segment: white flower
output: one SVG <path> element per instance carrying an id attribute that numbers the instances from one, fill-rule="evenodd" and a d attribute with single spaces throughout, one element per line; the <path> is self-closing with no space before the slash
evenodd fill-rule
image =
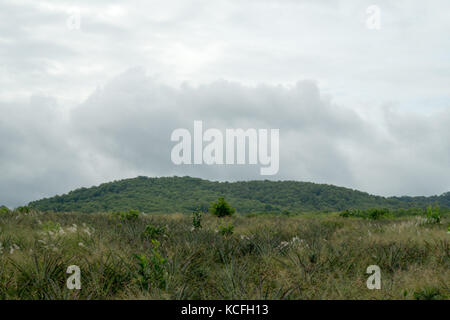
<path id="1" fill-rule="evenodd" d="M 81 242 L 80 242 L 77 244 L 81 247 L 85 247 L 85 245 Z"/>
<path id="2" fill-rule="evenodd" d="M 289 247 L 289 242 L 285 241 L 282 241 L 277 248 L 280 250 L 281 250 L 287 247 L 288 245 Z"/>

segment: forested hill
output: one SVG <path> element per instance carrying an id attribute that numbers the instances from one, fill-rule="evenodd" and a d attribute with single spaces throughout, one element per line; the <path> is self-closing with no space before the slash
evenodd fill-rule
<path id="1" fill-rule="evenodd" d="M 66 194 L 31 202 L 29 206 L 40 210 L 93 212 L 100 211 L 116 211 L 132 209 L 137 209 L 146 213 L 159 213 L 190 212 L 200 206 L 201 210 L 207 210 L 211 202 L 222 196 L 240 213 L 261 212 L 276 212 L 335 211 L 348 209 L 389 208 L 399 208 L 422 207 L 436 203 L 443 207 L 450 207 L 450 191 L 440 196 L 424 197 L 392 197 L 386 198 L 346 188 L 330 185 L 293 181 L 267 181 L 216 182 L 190 177 L 164 177 L 158 178 L 139 177 L 128 179 L 106 183 L 94 187 L 77 189 Z"/>

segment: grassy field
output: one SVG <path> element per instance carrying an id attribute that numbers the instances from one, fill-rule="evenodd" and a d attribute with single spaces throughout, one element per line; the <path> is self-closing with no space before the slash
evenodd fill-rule
<path id="1" fill-rule="evenodd" d="M 193 228 L 193 216 L 181 214 L 120 216 L 104 213 L 85 214 L 77 213 L 45 213 L 33 211 L 28 213 L 10 212 L 0 214 L 0 299 L 448 299 L 450 278 L 450 235 L 447 230 L 449 221 L 448 217 L 443 218 L 440 224 L 427 224 L 419 217 L 394 218 L 374 220 L 350 217 L 341 217 L 336 214 L 292 216 L 238 216 L 219 218 L 206 214 L 202 219 L 200 228 Z M 366 269 L 369 265 L 378 265 L 381 269 L 381 290 L 369 290 L 366 285 L 367 278 Z M 71 265 L 78 265 L 81 271 L 81 290 L 66 289 L 67 268 Z"/>

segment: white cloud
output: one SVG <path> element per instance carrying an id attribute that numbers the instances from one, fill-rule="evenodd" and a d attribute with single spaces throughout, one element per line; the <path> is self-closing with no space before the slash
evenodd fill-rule
<path id="1" fill-rule="evenodd" d="M 254 178 L 258 168 L 177 168 L 169 162 L 169 131 L 178 126 L 189 127 L 195 118 L 203 119 L 208 126 L 233 128 L 237 126 L 280 128 L 281 148 L 280 178 L 296 179 L 339 184 L 381 194 L 431 194 L 447 191 L 450 134 L 447 128 L 450 96 L 450 40 L 449 1 L 440 0 L 425 4 L 421 1 L 376 1 L 381 10 L 381 31 L 372 31 L 365 27 L 366 9 L 373 1 L 273 1 L 158 1 L 57 1 L 5 0 L 0 5 L 0 87 L 1 136 L 0 173 L 2 178 L 0 201 L 14 205 L 79 186 L 140 174 L 190 174 L 216 179 Z M 74 5 L 81 10 L 81 30 L 68 30 L 66 21 Z M 142 66 L 151 76 L 147 76 L 134 66 Z"/>

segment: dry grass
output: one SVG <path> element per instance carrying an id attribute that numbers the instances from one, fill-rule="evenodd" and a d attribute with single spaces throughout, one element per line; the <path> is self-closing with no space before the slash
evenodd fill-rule
<path id="1" fill-rule="evenodd" d="M 181 214 L 141 216 L 135 221 L 121 220 L 108 214 L 52 213 L 31 212 L 23 213 L 12 212 L 0 215 L 0 299 L 433 299 L 448 299 L 450 279 L 448 217 L 439 225 L 423 225 L 418 218 L 386 219 L 377 221 L 331 216 L 312 217 L 300 216 L 292 217 L 270 216 L 219 218 L 205 216 L 200 230 L 192 230 L 192 217 Z M 68 290 L 65 285 L 67 277 L 66 268 L 73 263 L 81 268 L 82 290 Z M 365 286 L 368 276 L 365 272 L 368 265 L 377 265 L 381 268 L 382 290 L 370 290 Z M 157 236 L 160 246 L 146 236 L 144 231 L 148 224 L 165 227 L 164 234 Z M 217 231 L 224 222 L 234 224 L 234 235 L 224 236 Z M 135 255 L 141 255 L 149 263 L 141 268 Z"/>

